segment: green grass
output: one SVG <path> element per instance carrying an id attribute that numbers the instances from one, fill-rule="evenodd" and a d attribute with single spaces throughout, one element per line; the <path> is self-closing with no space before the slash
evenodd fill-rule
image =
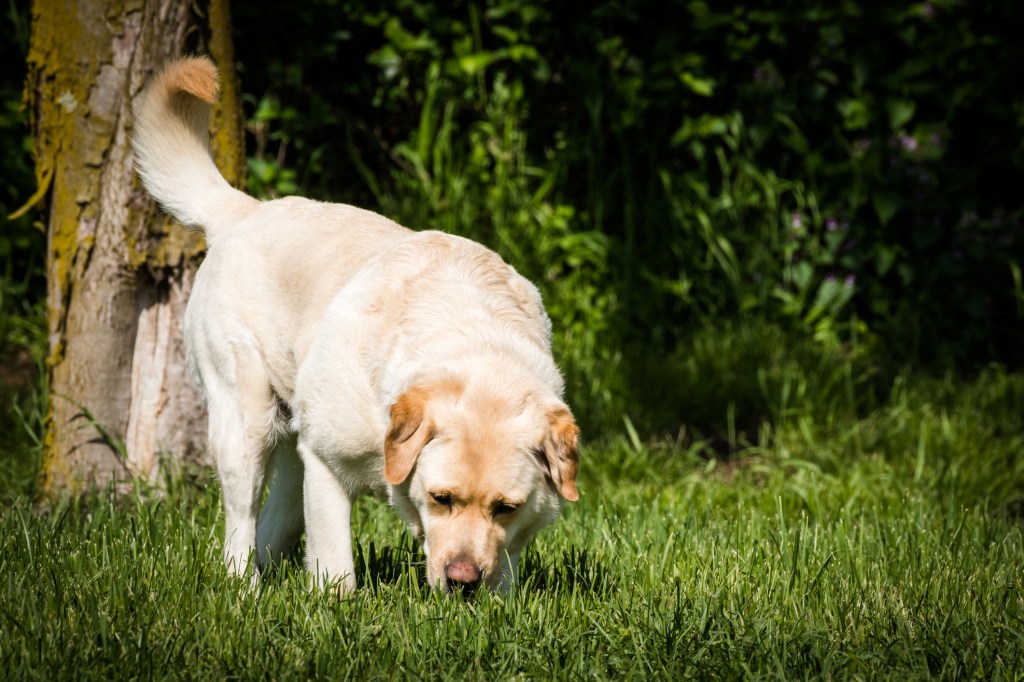
<path id="1" fill-rule="evenodd" d="M 469 602 L 432 593 L 423 587 L 422 557 L 384 504 L 364 499 L 356 509 L 360 590 L 346 600 L 310 591 L 299 562 L 290 563 L 256 590 L 227 578 L 220 560 L 221 517 L 216 483 L 171 479 L 164 494 L 141 490 L 130 500 L 98 494 L 39 515 L 24 498 L 10 498 L 0 512 L 0 666 L 10 679 L 236 678 L 248 679 L 507 678 L 865 678 L 1022 679 L 1024 665 L 1024 376 L 991 369 L 972 381 L 908 378 L 898 380 L 878 408 L 859 418 L 787 419 L 755 446 L 728 460 L 708 459 L 700 441 L 686 446 L 613 437 L 584 448 L 580 500 L 536 540 L 524 561 L 524 586 L 507 599 L 486 595 Z"/>
<path id="2" fill-rule="evenodd" d="M 48 389 L 45 368 L 46 343 L 45 312 L 39 296 L 29 294 L 30 283 L 16 281 L 9 273 L 0 272 L 0 496 L 15 491 L 30 491 L 34 477 L 39 468 Z"/>

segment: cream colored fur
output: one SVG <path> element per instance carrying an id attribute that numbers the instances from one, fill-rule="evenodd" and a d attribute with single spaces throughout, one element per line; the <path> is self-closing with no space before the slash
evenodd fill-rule
<path id="1" fill-rule="evenodd" d="M 202 228 L 210 249 L 197 275 L 184 324 L 189 360 L 202 386 L 210 413 L 209 440 L 223 489 L 226 525 L 225 559 L 231 572 L 246 573 L 252 555 L 261 569 L 279 560 L 306 530 L 306 565 L 320 582 L 337 582 L 342 591 L 355 586 L 350 519 L 353 496 L 365 492 L 386 495 L 425 547 L 428 583 L 437 587 L 486 585 L 503 591 L 515 583 L 520 552 L 535 532 L 555 519 L 563 499 L 576 500 L 577 429 L 562 399 L 563 384 L 550 352 L 550 327 L 537 290 L 492 252 L 471 241 L 437 232 L 413 232 L 376 214 L 349 206 L 294 198 L 260 202 L 230 187 L 215 167 L 208 150 L 208 109 L 217 92 L 216 68 L 203 57 L 177 61 L 155 77 L 139 100 L 133 140 L 139 173 L 148 191 L 179 221 Z M 260 502 L 266 483 L 270 490 L 261 510 Z"/>

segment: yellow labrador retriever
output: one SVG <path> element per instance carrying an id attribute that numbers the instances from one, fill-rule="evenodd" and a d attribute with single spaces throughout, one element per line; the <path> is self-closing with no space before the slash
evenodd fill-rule
<path id="1" fill-rule="evenodd" d="M 154 78 L 138 100 L 133 140 L 138 171 L 149 193 L 182 224 L 202 228 L 210 248 L 196 278 L 184 325 L 189 361 L 202 386 L 209 410 L 209 441 L 223 489 L 226 522 L 225 559 L 230 571 L 243 575 L 252 555 L 260 568 L 273 564 L 294 547 L 303 528 L 307 535 L 306 565 L 320 583 L 337 582 L 342 592 L 355 586 L 350 516 L 353 497 L 365 491 L 385 495 L 424 545 L 430 586 L 470 592 L 482 585 L 504 592 L 515 584 L 519 557 L 529 539 L 558 515 L 562 500 L 577 501 L 578 430 L 562 396 L 563 382 L 551 356 L 550 326 L 537 289 L 491 251 L 471 241 L 434 231 L 414 232 L 376 214 L 349 206 L 292 197 L 263 203 L 229 186 L 210 158 L 208 139 L 209 108 L 218 91 L 217 70 L 205 57 L 176 61 Z M 268 498 L 260 509 L 264 485 L 270 483 Z"/>

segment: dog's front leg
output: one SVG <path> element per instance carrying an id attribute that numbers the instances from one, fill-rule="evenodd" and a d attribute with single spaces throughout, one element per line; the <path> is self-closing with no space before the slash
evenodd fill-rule
<path id="1" fill-rule="evenodd" d="M 306 530 L 306 565 L 316 582 L 323 587 L 336 582 L 339 593 L 353 591 L 356 586 L 351 529 L 351 497 L 334 474 L 321 458 L 300 443 L 299 450 L 304 466 L 303 489 L 303 506 Z"/>

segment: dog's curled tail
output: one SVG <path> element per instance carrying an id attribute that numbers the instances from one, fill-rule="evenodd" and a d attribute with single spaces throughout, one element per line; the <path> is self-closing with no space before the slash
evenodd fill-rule
<path id="1" fill-rule="evenodd" d="M 218 170 L 211 156 L 209 146 L 209 110 L 219 90 L 218 70 L 207 57 L 193 57 L 175 61 L 151 80 L 136 102 L 134 130 L 132 138 L 137 170 L 146 188 L 165 210 L 185 225 L 201 228 L 210 240 L 220 228 L 230 225 L 252 211 L 258 204 L 257 200 L 231 187 Z"/>

